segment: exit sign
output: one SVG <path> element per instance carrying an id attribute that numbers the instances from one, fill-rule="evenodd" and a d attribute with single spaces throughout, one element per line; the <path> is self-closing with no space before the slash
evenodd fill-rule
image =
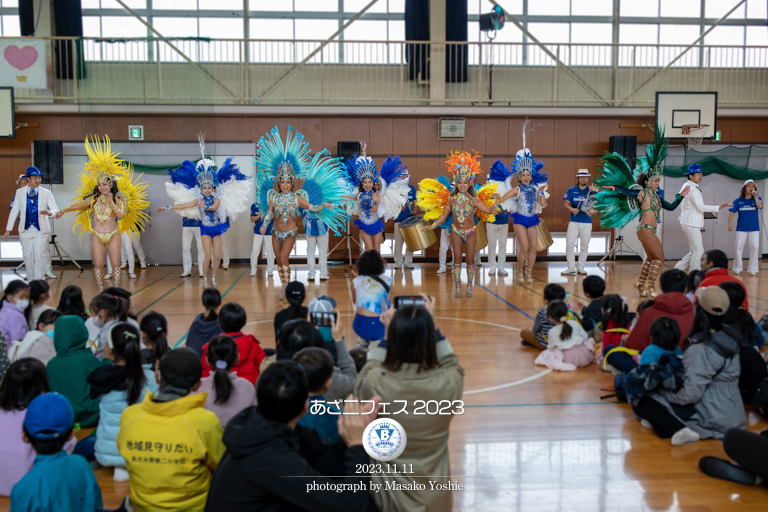
<path id="1" fill-rule="evenodd" d="M 144 135 L 143 126 L 135 125 L 131 125 L 133 126 L 129 126 L 129 140 L 144 140 Z"/>
<path id="2" fill-rule="evenodd" d="M 715 136 L 715 140 L 718 141 L 722 140 L 721 139 L 721 131 L 717 131 Z"/>

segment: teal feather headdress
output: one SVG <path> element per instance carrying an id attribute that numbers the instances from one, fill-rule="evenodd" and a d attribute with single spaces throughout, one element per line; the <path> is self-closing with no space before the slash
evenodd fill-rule
<path id="1" fill-rule="evenodd" d="M 645 155 L 637 159 L 637 166 L 634 172 L 635 178 L 638 178 L 641 173 L 647 174 L 650 180 L 656 179 L 661 177 L 663 172 L 663 163 L 668 153 L 668 140 L 665 136 L 665 127 L 657 124 L 654 136 L 654 143 L 647 146 Z"/>

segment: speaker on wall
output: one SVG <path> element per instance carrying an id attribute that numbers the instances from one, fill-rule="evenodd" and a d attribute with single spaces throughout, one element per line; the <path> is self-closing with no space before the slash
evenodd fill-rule
<path id="1" fill-rule="evenodd" d="M 33 144 L 33 157 L 34 165 L 40 169 L 43 174 L 42 179 L 42 183 L 47 184 L 63 184 L 63 154 L 61 141 L 45 140 L 36 140 Z"/>
<path id="2" fill-rule="evenodd" d="M 360 142 L 356 141 L 338 141 L 337 146 L 337 156 L 343 158 L 344 162 L 345 161 L 355 155 L 360 153 Z"/>
<path id="3" fill-rule="evenodd" d="M 630 168 L 635 169 L 635 159 L 637 156 L 637 136 L 611 136 L 609 139 L 609 152 L 613 153 L 615 152 L 622 156 L 629 164 Z"/>

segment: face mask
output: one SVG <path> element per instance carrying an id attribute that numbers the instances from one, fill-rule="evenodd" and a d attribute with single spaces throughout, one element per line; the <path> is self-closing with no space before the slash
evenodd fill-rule
<path id="1" fill-rule="evenodd" d="M 52 329 L 45 334 L 48 336 L 52 339 L 54 339 L 54 330 Z"/>
<path id="2" fill-rule="evenodd" d="M 101 328 L 105 325 L 105 323 L 101 316 L 97 316 L 95 317 L 94 318 L 94 322 L 93 322 L 96 327 Z"/>
<path id="3" fill-rule="evenodd" d="M 22 299 L 16 302 L 16 307 L 23 310 L 24 309 L 26 309 L 29 305 L 30 300 Z"/>

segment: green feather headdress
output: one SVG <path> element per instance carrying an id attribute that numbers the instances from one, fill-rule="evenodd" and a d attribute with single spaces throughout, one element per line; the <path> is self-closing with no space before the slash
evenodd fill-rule
<path id="1" fill-rule="evenodd" d="M 646 149 L 646 155 L 637 159 L 637 166 L 634 172 L 636 179 L 642 173 L 647 174 L 650 180 L 656 179 L 661 177 L 663 172 L 663 163 L 668 153 L 668 140 L 665 136 L 665 127 L 658 125 L 656 127 L 653 144 L 648 145 Z"/>

